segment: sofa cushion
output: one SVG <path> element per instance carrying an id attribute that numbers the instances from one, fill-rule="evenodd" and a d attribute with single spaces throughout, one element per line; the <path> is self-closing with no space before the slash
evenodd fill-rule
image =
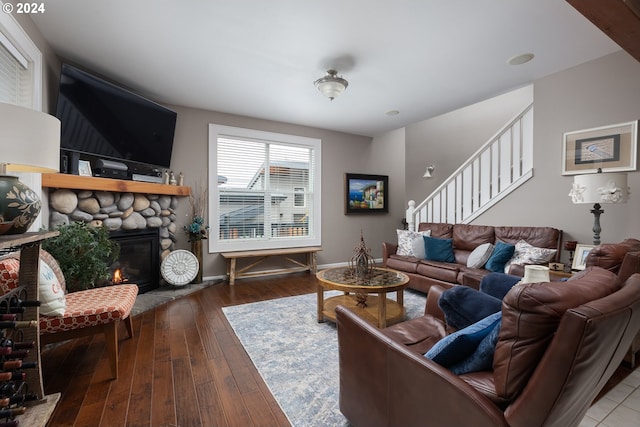
<path id="1" fill-rule="evenodd" d="M 444 314 L 446 323 L 450 326 L 456 329 L 462 329 L 467 327 L 492 314 L 500 311 L 502 303 L 500 299 L 465 286 L 455 286 L 442 292 L 438 301 L 438 305 Z"/>
<path id="2" fill-rule="evenodd" d="M 494 249 L 488 261 L 486 262 L 485 267 L 488 270 L 494 272 L 503 272 L 506 264 L 511 258 L 515 250 L 515 245 L 499 241 L 500 242 L 496 242 Z"/>
<path id="3" fill-rule="evenodd" d="M 404 256 L 409 256 L 413 257 L 424 258 L 424 256 L 419 256 L 415 255 L 414 250 L 414 240 L 418 239 L 423 244 L 422 239 L 423 235 L 428 235 L 429 232 L 416 232 L 414 231 L 397 229 L 397 233 L 398 245 L 396 252 L 397 255 Z M 422 249 L 422 254 L 424 251 Z"/>
<path id="4" fill-rule="evenodd" d="M 471 356 L 475 352 L 479 345 L 500 323 L 501 313 L 497 312 L 465 328 L 455 332 L 443 338 L 434 345 L 424 356 L 443 366 L 449 368 L 460 364 Z M 462 370 L 458 370 L 457 374 L 465 373 L 470 371 L 463 372 Z M 494 354 L 491 354 L 492 359 Z"/>
<path id="5" fill-rule="evenodd" d="M 515 245 L 515 249 L 514 254 L 505 266 L 505 271 L 506 273 L 511 265 L 545 264 L 554 259 L 557 251 L 556 249 L 542 248 L 534 246 L 523 240 L 519 240 Z"/>
<path id="6" fill-rule="evenodd" d="M 494 245 L 491 243 L 484 243 L 474 249 L 471 253 L 467 259 L 467 267 L 474 268 L 482 268 L 486 263 L 490 257 L 493 251 Z"/>
<path id="7" fill-rule="evenodd" d="M 559 247 L 562 235 L 562 231 L 551 227 L 532 227 L 510 226 L 495 227 L 495 235 L 496 241 L 501 241 L 515 245 L 518 241 L 523 240 L 534 246 L 542 248 L 562 249 Z"/>
<path id="8" fill-rule="evenodd" d="M 425 259 L 426 256 L 424 240 L 423 240 L 422 236 L 430 236 L 430 231 L 428 230 L 420 233 L 423 235 L 413 239 L 412 246 L 413 256 L 420 259 Z"/>
<path id="9" fill-rule="evenodd" d="M 423 276 L 452 284 L 457 283 L 457 280 L 460 269 L 460 265 L 453 263 L 422 260 L 417 265 L 417 273 Z"/>
<path id="10" fill-rule="evenodd" d="M 443 238 L 453 238 L 453 224 L 443 223 L 419 223 L 418 227 L 418 231 L 425 231 L 429 230 L 432 237 Z"/>
<path id="11" fill-rule="evenodd" d="M 490 226 L 463 224 L 455 224 L 453 230 L 453 237 L 454 247 L 459 250 L 471 252 L 477 247 L 485 243 L 495 243 L 495 238 L 494 227 Z"/>
<path id="12" fill-rule="evenodd" d="M 430 261 L 448 262 L 452 263 L 456 261 L 453 252 L 453 239 L 447 239 L 425 236 L 423 237 L 425 248 L 425 258 Z"/>
<path id="13" fill-rule="evenodd" d="M 404 272 L 411 273 L 416 273 L 418 265 L 419 260 L 414 257 L 408 257 L 391 254 L 384 265 L 388 268 Z"/>
<path id="14" fill-rule="evenodd" d="M 502 323 L 493 363 L 496 391 L 500 397 L 511 400 L 517 396 L 528 381 L 554 334 L 560 321 L 566 310 L 605 296 L 619 289 L 619 282 L 615 274 L 597 267 L 592 267 L 585 270 L 566 282 L 520 283 L 514 286 L 503 299 L 502 312 Z"/>

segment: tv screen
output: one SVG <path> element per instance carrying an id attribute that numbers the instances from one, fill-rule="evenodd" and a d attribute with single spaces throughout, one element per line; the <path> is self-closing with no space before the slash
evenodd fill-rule
<path id="1" fill-rule="evenodd" d="M 171 157 L 177 113 L 134 93 L 65 63 L 62 68 L 57 104 L 56 115 L 61 120 L 61 149 L 82 153 L 101 158 L 140 163 L 169 169 Z"/>

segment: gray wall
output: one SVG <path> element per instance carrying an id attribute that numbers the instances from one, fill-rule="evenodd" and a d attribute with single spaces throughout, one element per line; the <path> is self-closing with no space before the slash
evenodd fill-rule
<path id="1" fill-rule="evenodd" d="M 477 219 L 476 223 L 494 225 L 547 225 L 565 230 L 565 240 L 575 240 L 584 244 L 592 244 L 593 216 L 590 212 L 591 206 L 584 204 L 572 204 L 568 196 L 573 177 L 561 175 L 562 138 L 564 132 L 591 128 L 636 120 L 640 119 L 640 63 L 625 52 L 621 51 L 555 74 L 534 82 L 534 178 L 504 200 Z M 613 205 L 603 205 L 604 212 L 601 217 L 602 232 L 601 237 L 602 242 L 616 242 L 628 237 L 640 238 L 640 172 L 630 172 L 627 177 L 631 191 L 630 200 L 627 204 Z"/>

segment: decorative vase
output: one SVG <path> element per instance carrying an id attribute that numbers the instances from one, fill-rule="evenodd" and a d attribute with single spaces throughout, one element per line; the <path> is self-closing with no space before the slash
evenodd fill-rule
<path id="1" fill-rule="evenodd" d="M 20 234 L 25 233 L 36 219 L 40 212 L 41 208 L 41 201 L 37 194 L 27 186 L 21 182 L 16 176 L 6 175 L 0 175 L 0 234 Z"/>
<path id="2" fill-rule="evenodd" d="M 203 273 L 203 267 L 202 244 L 202 239 L 192 239 L 191 242 L 191 251 L 196 257 L 198 261 L 198 271 L 195 277 L 191 283 L 202 283 Z"/>

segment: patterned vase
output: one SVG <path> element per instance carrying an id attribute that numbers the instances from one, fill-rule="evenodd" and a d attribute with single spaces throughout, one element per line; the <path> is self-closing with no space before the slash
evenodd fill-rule
<path id="1" fill-rule="evenodd" d="M 5 234 L 21 234 L 26 232 L 39 214 L 41 209 L 41 202 L 38 195 L 14 176 L 8 175 L 0 175 L 0 235 Z"/>
<path id="2" fill-rule="evenodd" d="M 203 268 L 202 243 L 202 239 L 198 239 L 196 240 L 191 240 L 191 252 L 195 255 L 198 260 L 199 265 L 197 274 L 195 278 L 193 279 L 192 283 L 202 283 L 203 273 Z"/>

